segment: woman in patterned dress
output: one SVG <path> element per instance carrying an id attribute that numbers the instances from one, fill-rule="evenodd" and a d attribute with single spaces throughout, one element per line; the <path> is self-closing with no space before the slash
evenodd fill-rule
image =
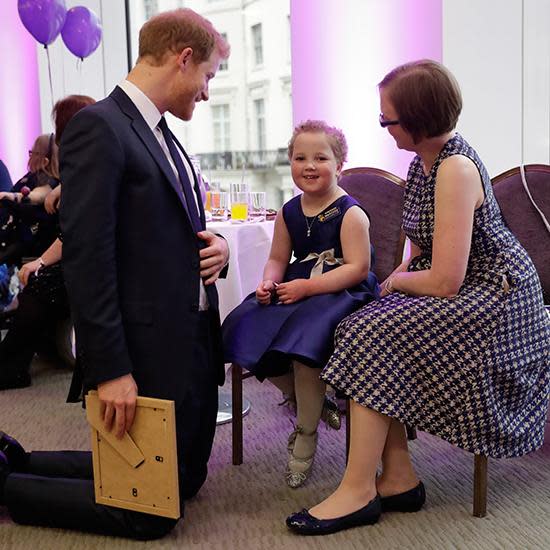
<path id="1" fill-rule="evenodd" d="M 460 90 L 453 76 L 440 63 L 424 60 L 398 66 L 379 83 L 381 106 L 380 124 L 390 132 L 398 148 L 416 152 L 408 173 L 402 225 L 411 242 L 411 256 L 383 282 L 382 299 L 371 303 L 346 318 L 337 328 L 335 350 L 321 377 L 350 398 L 352 405 L 351 448 L 345 475 L 336 491 L 315 507 L 290 516 L 286 525 L 299 534 L 325 534 L 359 525 L 374 524 L 383 511 L 418 511 L 424 503 L 426 493 L 412 466 L 408 451 L 404 424 L 414 425 L 466 450 L 492 457 L 520 456 L 542 446 L 550 383 L 549 364 L 550 322 L 544 308 L 540 283 L 531 259 L 504 224 L 486 170 L 476 153 L 454 129 L 462 106 Z M 382 474 L 375 477 L 381 461 Z"/>

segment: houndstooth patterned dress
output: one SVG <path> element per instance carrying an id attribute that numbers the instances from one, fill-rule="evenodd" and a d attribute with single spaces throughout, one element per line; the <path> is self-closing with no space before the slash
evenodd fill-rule
<path id="1" fill-rule="evenodd" d="M 458 133 L 445 144 L 429 175 L 425 176 L 420 159 L 416 157 L 409 168 L 403 215 L 403 228 L 410 239 L 424 252 L 410 262 L 409 271 L 430 269 L 434 218 L 435 179 L 440 163 L 449 156 L 459 154 L 470 158 L 479 169 L 487 199 L 475 212 L 472 241 L 466 277 L 458 295 L 452 299 L 422 296 L 414 297 L 397 292 L 365 306 L 342 321 L 335 334 L 336 348 L 321 376 L 329 384 L 360 404 L 442 438 L 468 451 L 494 457 L 519 456 L 539 448 L 543 442 L 550 386 L 550 321 L 544 307 L 540 283 L 532 262 L 525 251 L 504 224 L 486 170 L 476 153 Z"/>

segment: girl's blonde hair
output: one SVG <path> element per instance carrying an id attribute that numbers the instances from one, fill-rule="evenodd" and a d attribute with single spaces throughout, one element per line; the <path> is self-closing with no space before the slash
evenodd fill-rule
<path id="1" fill-rule="evenodd" d="M 294 130 L 288 145 L 288 158 L 292 159 L 295 141 L 300 134 L 308 132 L 321 133 L 326 134 L 331 148 L 338 163 L 342 164 L 347 160 L 348 148 L 347 142 L 345 136 L 342 131 L 338 128 L 330 126 L 324 121 L 318 120 L 307 120 L 297 125 Z"/>

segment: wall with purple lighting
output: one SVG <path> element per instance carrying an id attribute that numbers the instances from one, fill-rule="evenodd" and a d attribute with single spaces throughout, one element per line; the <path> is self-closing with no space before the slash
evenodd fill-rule
<path id="1" fill-rule="evenodd" d="M 307 118 L 320 118 L 343 129 L 349 142 L 349 157 L 346 167 L 371 166 L 385 169 L 404 177 L 412 154 L 396 150 L 393 139 L 378 124 L 379 104 L 377 84 L 390 69 L 402 63 L 421 58 L 442 59 L 442 0 L 291 0 L 292 79 L 293 115 L 295 124 Z"/>
<path id="2" fill-rule="evenodd" d="M 0 50 L 1 54 L 0 73 L 0 157 L 8 167 L 13 181 L 17 181 L 26 171 L 28 156 L 27 150 L 32 147 L 34 140 L 41 132 L 39 91 L 36 42 L 23 26 L 18 16 L 16 0 L 0 1 L 0 21 L 2 21 L 2 32 L 0 32 Z"/>

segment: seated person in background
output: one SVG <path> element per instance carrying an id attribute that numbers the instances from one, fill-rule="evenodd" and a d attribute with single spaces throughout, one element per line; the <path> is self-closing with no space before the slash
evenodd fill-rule
<path id="1" fill-rule="evenodd" d="M 388 130 L 398 148 L 417 153 L 409 168 L 404 200 L 403 229 L 411 241 L 411 255 L 383 283 L 382 299 L 365 306 L 341 322 L 336 333 L 335 351 L 320 377 L 351 400 L 351 446 L 346 470 L 338 489 L 318 505 L 287 517 L 287 526 L 301 535 L 323 535 L 352 527 L 376 523 L 383 512 L 418 512 L 425 502 L 425 491 L 410 460 L 404 424 L 411 424 L 469 452 L 497 458 L 519 456 L 538 449 L 543 442 L 550 386 L 550 320 L 545 312 L 539 278 L 530 257 L 504 223 L 486 168 L 475 151 L 455 129 L 463 103 L 458 83 L 445 67 L 432 60 L 421 60 L 396 67 L 380 82 L 380 125 Z"/>
<path id="2" fill-rule="evenodd" d="M 18 297 L 19 306 L 6 336 L 0 344 L 0 390 L 27 387 L 31 382 L 29 371 L 32 358 L 44 339 L 44 333 L 51 333 L 58 320 L 68 317 L 69 309 L 61 266 L 62 242 L 58 237 L 38 259 L 23 265 L 19 273 L 20 280 L 25 287 Z M 69 96 L 55 103 L 52 114 L 55 122 L 55 138 L 58 143 L 66 125 L 72 116 L 81 109 L 96 102 L 89 96 Z M 55 193 L 58 187 L 50 193 Z"/>
<path id="3" fill-rule="evenodd" d="M 51 218 L 42 207 L 45 196 L 59 184 L 58 149 L 53 134 L 43 134 L 36 139 L 32 148 L 29 152 L 28 173 L 15 183 L 9 192 L 0 192 L 0 263 L 19 264 L 23 256 L 33 256 L 41 252 L 45 247 L 49 246 L 55 237 L 56 220 Z"/>
<path id="4" fill-rule="evenodd" d="M 0 192 L 0 200 L 5 199 L 16 202 L 20 202 L 27 194 L 23 192 L 24 188 L 28 188 L 28 195 L 32 204 L 39 204 L 43 203 L 45 195 L 59 184 L 58 145 L 55 143 L 54 134 L 42 134 L 36 138 L 32 148 L 29 152 L 28 171 L 23 177 L 14 184 L 10 191 L 6 191 Z"/>
<path id="5" fill-rule="evenodd" d="M 12 186 L 12 181 L 8 170 L 6 166 L 2 160 L 0 160 L 0 192 L 7 191 L 11 190 Z"/>
<path id="6" fill-rule="evenodd" d="M 337 183 L 347 153 L 347 144 L 343 133 L 321 121 L 306 121 L 295 128 L 288 150 L 294 184 L 304 192 L 287 202 L 277 215 L 271 252 L 256 292 L 252 294 L 226 318 L 222 326 L 225 361 L 235 363 L 255 374 L 259 380 L 267 378 L 292 399 L 296 401 L 298 423 L 288 439 L 289 456 L 286 481 L 289 486 L 295 488 L 303 484 L 312 466 L 317 444 L 317 429 L 324 408 L 326 385 L 318 376 L 333 350 L 334 329 L 342 319 L 377 296 L 377 280 L 371 270 L 371 249 L 369 235 L 369 220 L 365 211 Z"/>

